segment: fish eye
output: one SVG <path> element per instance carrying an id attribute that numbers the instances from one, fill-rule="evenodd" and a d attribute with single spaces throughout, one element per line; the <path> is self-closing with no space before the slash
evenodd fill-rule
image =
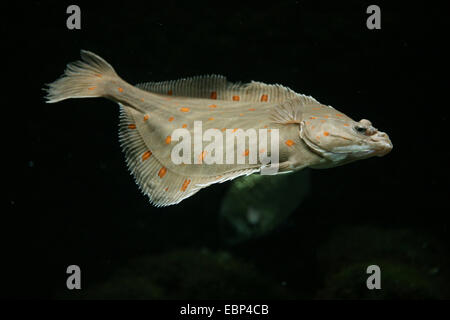
<path id="1" fill-rule="evenodd" d="M 367 129 L 367 128 L 359 126 L 355 126 L 355 130 L 359 133 L 363 134 L 366 133 Z"/>

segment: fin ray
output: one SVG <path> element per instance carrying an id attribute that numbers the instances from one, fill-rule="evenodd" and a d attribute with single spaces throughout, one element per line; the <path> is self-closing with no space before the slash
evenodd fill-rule
<path id="1" fill-rule="evenodd" d="M 49 87 L 45 89 L 47 91 L 46 102 L 48 103 L 52 103 L 71 98 L 101 97 L 105 94 L 104 85 L 106 79 L 118 79 L 118 76 L 111 65 L 99 56 L 89 51 L 81 50 L 81 56 L 82 60 L 73 62 L 68 64 L 64 73 L 61 77 L 52 83 L 47 85 Z"/>
<path id="2" fill-rule="evenodd" d="M 244 175 L 248 175 L 258 171 L 258 168 L 247 168 L 225 173 L 221 175 L 203 176 L 194 176 L 190 177 L 180 174 L 169 168 L 165 167 L 159 159 L 149 149 L 136 129 L 130 129 L 130 125 L 134 125 L 134 119 L 127 109 L 131 108 L 120 104 L 120 113 L 119 136 L 122 149 L 125 155 L 126 161 L 128 168 L 135 178 L 135 181 L 142 193 L 149 197 L 149 201 L 157 207 L 173 205 L 193 195 L 203 188 L 215 183 L 220 183 L 231 180 Z"/>
<path id="3" fill-rule="evenodd" d="M 299 124 L 302 120 L 302 108 L 298 106 L 313 105 L 321 105 L 318 101 L 311 97 L 302 95 L 299 95 L 282 103 L 281 103 L 273 108 L 271 114 L 271 120 L 276 123 L 283 124 L 290 124 L 295 123 Z"/>
<path id="4" fill-rule="evenodd" d="M 239 101 L 248 102 L 267 102 L 278 103 L 297 96 L 302 96 L 288 88 L 278 84 L 267 84 L 260 82 L 252 81 L 248 83 L 238 83 L 229 82 L 227 78 L 221 75 L 208 75 L 206 76 L 198 76 L 169 81 L 140 83 L 135 86 L 138 88 L 155 93 L 184 97 L 211 99 L 211 98 L 220 100 L 231 101 L 239 97 Z"/>

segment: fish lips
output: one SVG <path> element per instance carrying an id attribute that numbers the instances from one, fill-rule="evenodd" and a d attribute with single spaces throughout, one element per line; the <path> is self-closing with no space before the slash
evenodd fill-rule
<path id="1" fill-rule="evenodd" d="M 393 145 L 387 134 L 383 132 L 378 132 L 372 136 L 370 136 L 369 140 L 369 144 L 370 144 L 374 151 L 374 155 L 375 155 L 379 157 L 385 156 L 386 154 L 390 153 L 393 148 Z"/>

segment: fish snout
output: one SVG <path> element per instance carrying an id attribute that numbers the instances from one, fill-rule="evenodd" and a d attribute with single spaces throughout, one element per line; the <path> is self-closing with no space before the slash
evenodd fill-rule
<path id="1" fill-rule="evenodd" d="M 372 136 L 371 139 L 374 143 L 374 147 L 376 155 L 380 157 L 381 157 L 387 154 L 392 150 L 393 146 L 393 145 L 387 134 L 383 132 L 378 132 Z"/>

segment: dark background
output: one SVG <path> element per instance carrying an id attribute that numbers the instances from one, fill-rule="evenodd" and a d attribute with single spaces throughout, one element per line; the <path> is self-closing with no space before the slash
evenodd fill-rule
<path id="1" fill-rule="evenodd" d="M 448 98 L 441 98 L 448 89 L 448 74 L 444 70 L 447 19 L 443 9 L 427 2 L 387 4 L 362 1 L 328 2 L 282 1 L 224 4 L 158 1 L 81 4 L 82 30 L 67 30 L 66 23 L 68 2 L 48 3 L 34 1 L 21 5 L 8 4 L 2 11 L 2 38 L 8 58 L 3 59 L 5 83 L 2 100 L 4 131 L 3 157 L 5 208 L 1 214 L 2 244 L 2 296 L 11 298 L 100 298 L 201 299 L 216 298 L 326 299 L 449 299 L 450 264 L 449 251 Z M 119 74 L 130 83 L 169 80 L 190 76 L 216 73 L 226 75 L 230 81 L 279 83 L 331 105 L 355 119 L 365 118 L 390 136 L 395 149 L 388 155 L 332 169 L 311 171 L 312 182 L 310 195 L 284 223 L 266 236 L 231 246 L 223 243 L 218 220 L 218 211 L 229 184 L 211 186 L 176 206 L 159 209 L 152 207 L 138 190 L 127 170 L 117 137 L 119 109 L 114 103 L 101 99 L 72 100 L 50 105 L 44 103 L 42 87 L 62 74 L 66 64 L 79 58 L 79 49 L 94 51 L 111 63 Z M 66 269 L 71 263 L 81 266 L 83 291 L 72 292 L 65 289 Z M 368 291 L 365 286 L 365 268 L 371 264 L 380 265 L 382 272 L 382 291 Z M 368 30 L 366 9 L 369 4 L 380 4 L 382 30 Z"/>

